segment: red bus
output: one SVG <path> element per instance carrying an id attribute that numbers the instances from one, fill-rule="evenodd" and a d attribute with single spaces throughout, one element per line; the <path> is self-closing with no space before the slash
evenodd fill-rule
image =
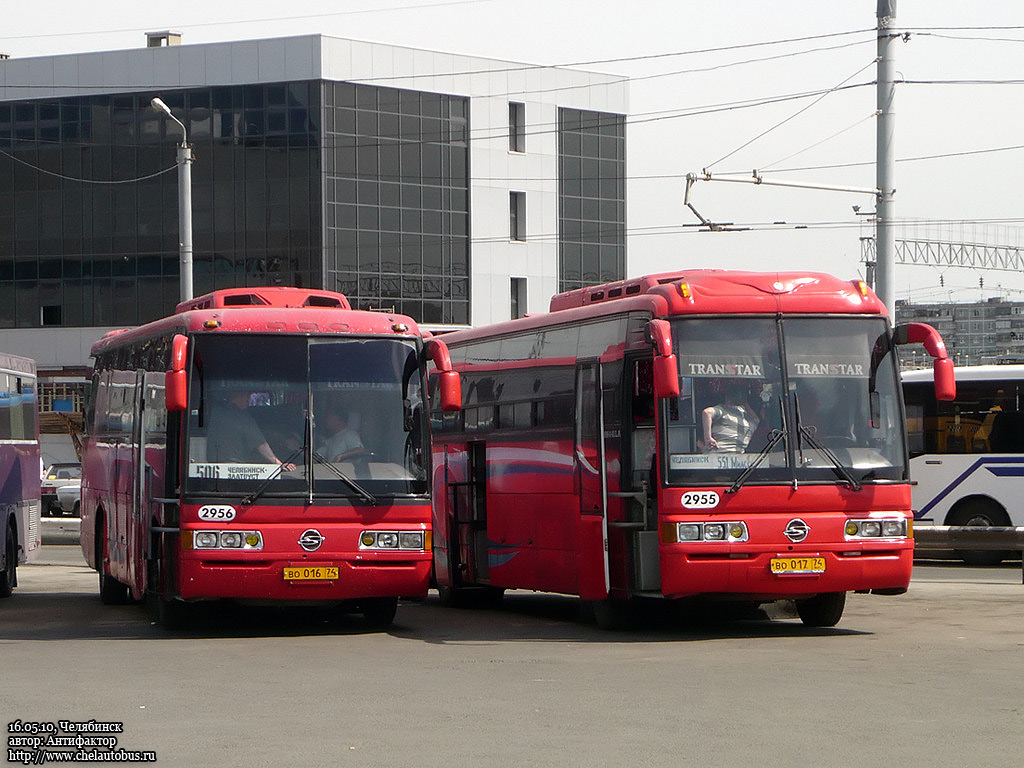
<path id="1" fill-rule="evenodd" d="M 558 294 L 545 314 L 445 335 L 453 366 L 462 379 L 463 409 L 455 413 L 433 408 L 434 575 L 443 599 L 498 597 L 507 587 L 570 594 L 592 601 L 600 625 L 622 624 L 639 598 L 715 597 L 760 603 L 793 599 L 804 624 L 831 627 L 841 618 L 847 591 L 902 594 L 910 582 L 913 548 L 905 425 L 895 345 L 921 341 L 935 358 L 939 398 L 953 397 L 952 367 L 939 334 L 921 323 L 890 329 L 883 305 L 864 283 L 819 274 L 693 271 L 643 277 Z"/>
<path id="2" fill-rule="evenodd" d="M 154 597 L 161 622 L 170 627 L 181 620 L 189 602 L 222 598 L 323 603 L 361 611 L 374 624 L 390 624 L 400 596 L 424 596 L 429 584 L 431 551 L 428 419 L 424 402 L 426 358 L 444 370 L 449 364 L 444 343 L 423 338 L 413 320 L 400 315 L 352 310 L 343 294 L 289 288 L 248 288 L 217 291 L 179 305 L 174 315 L 134 329 L 110 332 L 93 346 L 94 369 L 83 454 L 81 543 L 87 562 L 98 571 L 100 595 L 104 603 Z M 458 408 L 457 375 L 442 376 L 440 398 Z"/>
<path id="3" fill-rule="evenodd" d="M 38 555 L 41 541 L 41 471 L 36 368 L 34 360 L 10 354 L 0 354 L 0 598 L 9 597 L 17 583 L 17 566 L 31 561 Z"/>

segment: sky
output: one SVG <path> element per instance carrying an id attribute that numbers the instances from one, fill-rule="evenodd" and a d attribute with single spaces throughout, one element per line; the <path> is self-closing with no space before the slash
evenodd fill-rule
<path id="1" fill-rule="evenodd" d="M 50 0 L 46 3 L 8 3 L 0 30 L 0 51 L 17 58 L 141 47 L 146 31 L 181 30 L 184 44 L 316 33 L 543 65 L 571 65 L 631 77 L 627 139 L 627 276 L 692 268 L 815 269 L 851 278 L 864 276 L 861 239 L 874 233 L 865 213 L 874 210 L 872 195 L 700 181 L 691 190 L 691 203 L 707 219 L 750 229 L 736 232 L 702 232 L 684 200 L 687 173 L 762 173 L 762 178 L 869 189 L 875 187 L 876 0 L 792 0 L 787 3 L 747 0 L 336 0 L 179 2 Z M 895 128 L 897 237 L 1024 247 L 1024 3 L 1004 0 L 898 0 L 896 28 L 910 33 L 895 49 L 897 87 Z M 1024 273 L 920 266 L 896 266 L 896 298 L 914 301 L 971 301 L 998 296 L 1024 301 Z M 819 95 L 781 100 L 777 98 L 809 93 Z"/>

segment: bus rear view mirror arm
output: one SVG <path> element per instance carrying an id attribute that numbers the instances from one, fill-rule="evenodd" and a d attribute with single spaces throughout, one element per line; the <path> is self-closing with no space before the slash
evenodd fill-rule
<path id="1" fill-rule="evenodd" d="M 953 361 L 949 359 L 944 342 L 936 329 L 926 323 L 907 323 L 897 326 L 894 330 L 893 342 L 898 345 L 916 343 L 922 343 L 926 350 L 934 359 L 933 365 L 936 399 L 942 401 L 951 401 L 955 399 L 956 389 Z"/>

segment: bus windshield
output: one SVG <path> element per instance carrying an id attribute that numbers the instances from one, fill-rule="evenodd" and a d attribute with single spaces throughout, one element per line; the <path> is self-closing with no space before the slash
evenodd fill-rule
<path id="1" fill-rule="evenodd" d="M 422 379 L 416 344 L 403 339 L 224 335 L 196 337 L 189 393 L 187 492 L 269 497 L 360 497 L 369 501 L 381 495 L 426 493 L 424 410 L 422 400 Z"/>
<path id="2" fill-rule="evenodd" d="M 662 413 L 665 476 L 671 485 L 804 482 L 839 482 L 858 489 L 863 482 L 905 479 L 907 471 L 895 354 L 882 319 L 876 318 L 786 317 L 778 318 L 682 318 L 673 322 L 673 341 L 680 368 L 680 396 L 665 403 Z"/>

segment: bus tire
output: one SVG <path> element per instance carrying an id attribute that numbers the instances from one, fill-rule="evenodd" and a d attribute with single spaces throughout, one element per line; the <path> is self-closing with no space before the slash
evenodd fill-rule
<path id="1" fill-rule="evenodd" d="M 805 626 L 822 628 L 833 627 L 839 622 L 844 611 L 846 599 L 846 592 L 838 592 L 834 593 L 824 593 L 811 598 L 796 601 L 797 614 Z"/>
<path id="2" fill-rule="evenodd" d="M 157 623 L 167 631 L 174 631 L 182 629 L 188 626 L 191 616 L 191 606 L 183 601 L 174 599 L 166 599 L 159 597 L 154 597 Z"/>
<path id="3" fill-rule="evenodd" d="M 469 587 L 451 587 L 438 585 L 437 589 L 440 603 L 447 607 L 451 607 L 471 609 L 499 609 L 504 599 L 505 588 L 489 586 Z"/>
<path id="4" fill-rule="evenodd" d="M 602 600 L 591 601 L 590 605 L 595 622 L 600 629 L 607 631 L 621 631 L 630 627 L 633 623 L 635 617 L 634 606 L 630 601 L 613 598 Z"/>
<path id="5" fill-rule="evenodd" d="M 0 573 L 0 598 L 10 597 L 17 582 L 17 545 L 13 523 L 8 523 L 5 541 L 5 562 L 4 567 Z"/>
<path id="6" fill-rule="evenodd" d="M 980 527 L 1009 526 L 1009 519 L 1004 510 L 997 503 L 981 498 L 971 498 L 961 502 L 952 510 L 947 519 L 947 524 L 951 526 L 975 526 Z M 973 550 L 954 550 L 954 556 L 968 565 L 992 567 L 998 565 L 1010 556 L 1011 552 L 1003 551 Z"/>
<path id="7" fill-rule="evenodd" d="M 375 627 L 389 627 L 393 622 L 397 611 L 398 597 L 384 597 L 382 598 L 371 598 L 361 601 L 361 610 L 367 623 Z"/>
<path id="8" fill-rule="evenodd" d="M 127 602 L 127 586 L 114 579 L 110 574 L 107 567 L 108 563 L 107 531 L 105 518 L 101 516 L 97 526 L 97 531 L 95 545 L 96 568 L 98 573 L 99 591 L 101 602 L 106 605 L 119 605 Z"/>

